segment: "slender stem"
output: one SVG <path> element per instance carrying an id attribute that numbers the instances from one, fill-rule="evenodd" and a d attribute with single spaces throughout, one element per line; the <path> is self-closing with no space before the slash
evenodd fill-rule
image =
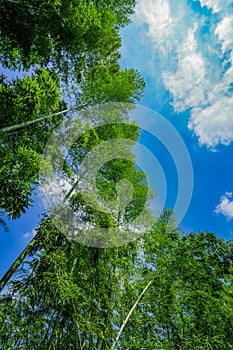
<path id="1" fill-rule="evenodd" d="M 82 109 L 84 107 L 88 105 L 86 104 L 81 104 L 83 105 L 73 107 L 62 111 L 51 114 L 47 116 L 43 116 L 33 120 L 19 124 L 14 125 L 0 129 L 0 132 L 6 132 L 22 128 L 29 125 L 36 123 L 43 120 L 51 118 L 55 116 L 61 115 L 70 111 L 78 109 Z"/>
<path id="2" fill-rule="evenodd" d="M 73 317 L 75 322 L 77 326 L 78 332 L 78 338 L 80 349 L 81 350 L 83 350 L 84 346 L 83 344 L 82 346 L 81 335 L 80 328 L 78 320 L 78 313 L 76 307 L 74 298 L 72 296 L 72 303 L 74 311 L 74 317 Z M 73 274 L 75 268 L 77 263 L 77 258 L 75 258 L 71 271 L 71 274 Z"/>
<path id="3" fill-rule="evenodd" d="M 55 336 L 55 332 L 56 328 L 59 323 L 61 314 L 62 314 L 63 310 L 63 308 L 61 308 L 61 310 L 57 313 L 53 327 L 51 335 L 49 340 L 48 347 L 47 349 L 50 350 L 52 347 L 52 343 Z"/>
<path id="4" fill-rule="evenodd" d="M 0 292 L 1 292 L 10 279 L 17 269 L 21 264 L 28 254 L 30 253 L 34 246 L 36 235 L 30 242 L 19 256 L 7 271 L 4 275 L 0 281 Z"/>
<path id="5" fill-rule="evenodd" d="M 72 301 L 74 312 L 75 313 L 73 317 L 75 324 L 76 322 L 78 333 L 78 338 L 80 349 L 80 350 L 84 350 L 83 349 L 85 345 L 86 344 L 82 345 L 81 336 L 80 328 L 78 320 L 78 315 L 75 303 L 74 298 L 72 298 Z"/>
<path id="6" fill-rule="evenodd" d="M 36 235 L 30 242 L 23 251 L 14 262 L 4 275 L 0 281 L 0 293 L 8 282 L 17 269 L 21 264 L 26 257 L 31 251 L 33 248 L 36 241 Z M 62 206 L 65 202 L 71 195 L 74 190 L 76 185 L 77 185 L 77 181 L 72 187 L 68 194 L 65 197 L 56 210 L 50 217 L 51 218 L 55 216 L 57 212 Z"/>
<path id="7" fill-rule="evenodd" d="M 123 330 L 127 323 L 131 315 L 137 306 L 139 302 L 143 296 L 145 294 L 147 290 L 153 282 L 152 280 L 151 280 L 144 289 L 137 300 L 133 306 L 130 310 L 127 316 L 123 322 L 112 346 L 110 350 L 114 350 L 123 331 Z"/>
<path id="8" fill-rule="evenodd" d="M 14 262 L 4 275 L 0 281 L 0 293 L 8 282 L 17 269 L 32 249 L 36 241 L 36 235 L 30 242 L 19 256 Z M 29 122 L 24 122 L 26 123 L 11 126 L 6 128 L 0 129 L 0 131 L 5 131 L 5 132 L 17 129 L 25 126 L 53 116 L 58 115 L 69 112 L 69 111 L 83 108 L 87 104 L 82 104 L 84 105 L 74 107 L 60 112 L 55 113 L 49 116 L 39 118 Z M 55 215 L 58 209 L 62 208 L 61 207 L 64 203 L 70 196 L 74 190 L 76 185 L 77 185 L 77 181 L 72 187 L 71 189 L 57 209 L 55 213 L 52 214 Z"/>

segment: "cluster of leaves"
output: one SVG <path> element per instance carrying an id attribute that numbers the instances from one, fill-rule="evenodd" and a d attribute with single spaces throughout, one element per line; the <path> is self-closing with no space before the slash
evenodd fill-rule
<path id="1" fill-rule="evenodd" d="M 120 46 L 120 38 L 118 33 L 119 27 L 129 22 L 129 16 L 132 12 L 135 0 L 121 1 L 98 1 L 68 0 L 45 1 L 43 0 L 28 0 L 16 1 L 2 0 L 0 8 L 0 53 L 1 61 L 6 67 L 23 68 L 28 69 L 33 65 L 46 65 L 53 64 L 66 78 L 70 70 L 77 73 L 80 77 L 80 68 L 84 69 L 90 65 L 94 65 L 102 59 L 113 57 L 120 57 L 116 53 Z"/>
<path id="2" fill-rule="evenodd" d="M 125 334 L 130 340 L 127 344 L 128 348 L 156 347 L 160 349 L 232 349 L 233 335 L 232 331 L 233 327 L 232 278 L 233 247 L 231 242 L 226 242 L 209 232 L 197 234 L 193 233 L 186 235 L 174 231 L 169 234 L 162 235 L 160 226 L 153 233 L 145 238 L 143 248 L 143 255 L 145 262 L 143 269 L 144 278 L 153 280 L 152 284 L 125 329 Z M 140 337 L 145 333 L 145 338 Z"/>
<path id="3" fill-rule="evenodd" d="M 0 103 L 1 107 L 0 126 L 0 153 L 3 165 L 0 172 L 1 190 L 1 196 L 0 209 L 11 218 L 19 217 L 31 203 L 31 195 L 37 184 L 40 156 L 51 133 L 69 110 L 66 106 L 69 101 L 63 101 L 68 92 L 75 97 L 72 103 L 78 108 L 92 104 L 108 102 L 131 102 L 142 94 L 144 83 L 138 72 L 131 69 L 121 71 L 118 62 L 120 56 L 118 50 L 120 46 L 119 26 L 127 23 L 134 1 L 116 2 L 83 1 L 79 0 L 70 1 L 14 1 L 2 0 L 0 7 L 0 50 L 1 64 L 11 69 L 21 68 L 25 71 L 22 79 L 18 78 L 9 81 L 2 75 L 0 83 Z M 25 73 L 30 68 L 30 76 Z"/>
<path id="4" fill-rule="evenodd" d="M 124 278 L 132 273 L 133 263 L 129 270 L 129 264 L 131 260 L 130 251 L 126 248 L 111 250 L 101 250 L 83 246 L 65 239 L 49 220 L 45 220 L 40 226 L 34 248 L 34 252 L 44 247 L 43 252 L 29 261 L 29 268 L 22 272 L 22 278 L 12 284 L 11 296 L 3 296 L 1 306 L 2 317 L 5 313 L 9 316 L 2 324 L 1 332 L 2 348 L 7 344 L 8 348 L 41 348 L 55 349 L 74 348 L 78 349 L 83 347 L 92 348 L 106 348 L 112 336 L 114 327 L 112 323 L 116 307 L 122 299 L 121 293 L 122 277 L 119 265 L 124 271 Z M 20 293 L 25 291 L 25 297 Z"/>
<path id="5" fill-rule="evenodd" d="M 30 196 L 36 185 L 37 176 L 39 168 L 39 157 L 51 132 L 51 127 L 59 121 L 59 117 L 55 117 L 38 122 L 33 128 L 29 126 L 13 131 L 2 131 L 0 137 L 1 142 L 0 147 L 0 154 L 2 162 L 0 173 L 1 190 L 0 191 L 0 207 L 7 213 L 10 218 L 15 218 L 20 216 L 30 204 Z M 22 80 L 18 78 L 9 82 L 2 76 L 0 87 L 0 101 L 1 109 L 0 124 L 6 128 L 14 124 L 19 125 L 25 121 L 33 120 L 40 115 L 46 116 L 59 109 L 60 97 L 59 82 L 57 76 L 54 72 L 48 72 L 44 69 L 38 69 L 33 75 L 27 76 Z"/>
<path id="6" fill-rule="evenodd" d="M 177 231 L 167 231 L 167 212 L 157 222 L 152 231 L 140 239 L 124 247 L 108 249 L 91 248 L 66 239 L 53 225 L 50 220 L 43 221 L 39 227 L 34 248 L 24 266 L 18 272 L 19 276 L 10 283 L 9 290 L 1 298 L 1 311 L 0 344 L 2 349 L 152 349 L 227 349 L 232 349 L 233 339 L 232 265 L 233 259 L 233 251 L 232 244 L 219 239 L 212 233 L 205 233 L 182 235 Z M 150 280 L 150 285 L 144 295 L 139 296 Z M 120 326 L 122 330 L 117 343 L 113 343 L 119 333 Z M 135 309 L 127 320 L 127 316 L 135 304 Z"/>

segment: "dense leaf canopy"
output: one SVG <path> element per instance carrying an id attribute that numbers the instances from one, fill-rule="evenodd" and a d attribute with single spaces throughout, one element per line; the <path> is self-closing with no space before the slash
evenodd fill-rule
<path id="1" fill-rule="evenodd" d="M 214 234 L 207 232 L 184 234 L 173 226 L 174 213 L 166 208 L 158 220 L 151 213 L 149 202 L 153 194 L 146 181 L 146 175 L 135 164 L 135 157 L 130 146 L 116 143 L 116 148 L 127 150 L 133 156 L 129 159 L 115 158 L 103 163 L 95 180 L 100 195 L 108 203 L 119 196 L 118 182 L 125 179 L 131 182 L 133 195 L 126 207 L 115 214 L 91 206 L 79 192 L 75 191 L 66 199 L 81 223 L 79 233 L 86 245 L 80 243 L 79 237 L 66 237 L 62 219 L 57 226 L 53 212 L 51 216 L 45 215 L 36 230 L 36 235 L 5 274 L 0 281 L 0 348 L 4 350 L 28 349 L 127 350 L 147 349 L 226 350 L 233 349 L 233 252 L 232 243 L 218 238 Z M 119 64 L 121 39 L 119 33 L 121 27 L 128 24 L 135 4 L 135 0 L 52 0 L 0 0 L 0 57 L 2 66 L 11 70 L 11 78 L 2 75 L 0 79 L 0 155 L 1 159 L 0 180 L 0 214 L 5 215 L 0 219 L 0 223 L 7 229 L 4 219 L 16 219 L 30 206 L 33 191 L 37 188 L 41 162 L 48 173 L 57 170 L 43 159 L 42 155 L 48 140 L 61 123 L 69 122 L 75 111 L 81 113 L 76 126 L 80 130 L 88 125 L 89 129 L 73 143 L 58 175 L 63 181 L 72 182 L 80 174 L 80 164 L 92 149 L 110 139 L 117 140 L 126 139 L 135 144 L 140 132 L 136 123 L 126 124 L 128 112 L 133 108 L 133 103 L 142 96 L 144 85 L 141 75 L 133 69 L 121 69 Z M 115 237 L 102 237 L 100 232 L 91 243 L 84 240 L 86 233 L 82 228 L 82 224 L 90 223 L 101 229 L 117 228 L 122 234 L 122 225 L 131 224 L 143 209 L 153 224 L 150 231 L 141 236 L 135 231 L 131 242 L 121 246 Z M 115 116 L 111 108 L 108 116 L 109 124 L 100 127 L 101 113 L 93 113 L 87 122 L 84 117 L 90 106 L 98 106 L 104 103 L 123 103 L 125 107 L 117 117 L 118 122 L 112 125 Z M 62 149 L 50 144 L 50 151 L 56 162 L 62 154 Z M 98 241 L 105 239 L 114 248 L 100 248 Z M 75 216 L 68 217 L 70 224 Z"/>

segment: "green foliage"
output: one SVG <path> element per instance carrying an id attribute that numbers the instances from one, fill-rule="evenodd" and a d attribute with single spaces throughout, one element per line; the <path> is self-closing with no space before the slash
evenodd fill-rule
<path id="1" fill-rule="evenodd" d="M 136 1 L 134 0 L 110 0 L 106 1 L 102 0 L 94 0 L 92 1 L 96 4 L 98 8 L 103 7 L 105 7 L 114 13 L 117 19 L 117 21 L 118 25 L 123 26 L 128 23 L 130 22 L 129 16 L 133 13 L 133 9 L 135 5 Z"/>
<path id="2" fill-rule="evenodd" d="M 6 77 L 2 76 L 0 86 L 0 97 L 1 113 L 0 126 L 5 128 L 13 124 L 19 124 L 26 121 L 35 119 L 40 115 L 47 115 L 57 109 L 59 106 L 61 95 L 59 87 L 59 80 L 56 74 L 52 71 L 48 71 L 45 69 L 38 69 L 32 76 L 26 76 L 22 79 L 17 78 L 7 82 Z"/>
<path id="3" fill-rule="evenodd" d="M 120 248 L 102 249 L 87 247 L 68 240 L 53 226 L 50 220 L 44 220 L 38 229 L 32 254 L 27 263 L 29 267 L 19 270 L 19 276 L 11 282 L 8 292 L 1 296 L 1 309 L 0 344 L 2 349 L 20 348 L 41 349 L 45 348 L 58 349 L 110 349 L 122 324 L 144 288 L 151 282 L 145 294 L 141 296 L 135 309 L 125 325 L 115 349 L 141 349 L 145 348 L 172 349 L 231 349 L 233 340 L 232 269 L 233 251 L 232 244 L 217 238 L 213 233 L 205 233 L 182 235 L 177 231 L 162 232 L 166 225 L 166 212 L 156 224 L 153 230 L 141 239 Z"/>
<path id="4" fill-rule="evenodd" d="M 121 1 L 115 3 L 111 1 L 103 2 L 96 1 L 68 0 L 52 1 L 36 0 L 26 0 L 15 2 L 2 0 L 0 10 L 0 32 L 1 60 L 6 67 L 17 67 L 21 66 L 27 70 L 31 65 L 39 64 L 46 65 L 51 63 L 55 66 L 62 72 L 69 73 L 68 71 L 74 67 L 85 67 L 88 61 L 92 61 L 97 54 L 97 61 L 102 57 L 110 56 L 113 51 L 118 50 L 120 46 L 120 39 L 118 33 L 118 26 L 127 22 L 127 18 L 133 7 L 134 1 L 126 2 L 127 6 Z"/>
<path id="5" fill-rule="evenodd" d="M 37 184 L 40 156 L 53 129 L 63 119 L 62 112 L 66 107 L 66 103 L 61 100 L 61 96 L 67 97 L 74 96 L 73 103 L 77 106 L 115 101 L 120 102 L 128 102 L 141 96 L 144 83 L 138 72 L 132 70 L 121 70 L 118 64 L 120 41 L 118 24 L 125 22 L 132 10 L 133 2 L 129 1 L 127 5 L 120 2 L 115 3 L 85 2 L 80 0 L 68 1 L 26 1 L 15 2 L 2 0 L 0 8 L 0 52 L 2 64 L 8 67 L 28 69 L 32 72 L 29 76 L 25 75 L 23 79 L 18 78 L 8 81 L 2 75 L 0 85 L 0 102 L 1 108 L 0 125 L 2 129 L 0 150 L 4 165 L 0 174 L 0 180 L 3 185 L 1 192 L 2 196 L 0 206 L 9 218 L 17 218 L 29 206 L 31 201 L 30 197 Z M 47 117 L 58 111 L 59 116 Z M 69 168 L 64 163 L 64 168 L 69 173 Z"/>
<path id="6" fill-rule="evenodd" d="M 7 213 L 10 218 L 15 218 L 20 216 L 30 204 L 30 196 L 37 183 L 37 175 L 39 167 L 40 154 L 50 133 L 51 125 L 59 118 L 54 118 L 45 122 L 38 123 L 35 127 L 29 127 L 14 133 L 3 132 L 0 136 L 1 143 L 0 148 L 0 153 L 2 164 L 0 172 L 1 191 L 1 196 L 0 207 Z M 0 121 L 2 127 L 7 127 L 14 123 L 19 124 L 26 121 L 35 119 L 40 114 L 47 115 L 59 107 L 60 96 L 59 83 L 57 76 L 54 72 L 48 72 L 44 69 L 39 69 L 33 76 L 26 76 L 21 80 L 18 78 L 8 83 L 3 77 L 0 86 L 0 102 L 2 109 Z"/>
<path id="7" fill-rule="evenodd" d="M 57 132 L 57 141 L 53 142 L 49 149 L 48 163 L 46 158 L 43 163 L 44 183 L 49 186 L 50 181 L 54 181 L 54 174 L 59 173 L 61 187 L 64 182 L 72 186 L 69 195 L 63 203 L 54 202 L 53 212 L 55 216 L 57 224 L 64 233 L 71 235 L 74 230 L 78 240 L 84 242 L 87 240 L 88 244 L 92 244 L 89 239 L 96 239 L 96 243 L 101 240 L 107 245 L 116 245 L 118 239 L 122 245 L 122 239 L 127 241 L 127 237 L 123 238 L 120 229 L 123 226 L 129 226 L 138 216 L 144 210 L 145 219 L 152 218 L 152 214 L 148 207 L 148 201 L 152 195 L 149 190 L 145 174 L 135 166 L 135 157 L 131 151 L 137 139 L 139 131 L 137 126 L 133 124 L 113 123 L 115 124 L 105 124 L 95 128 L 91 127 L 88 132 L 83 132 L 81 137 L 77 139 L 73 145 L 69 150 L 66 160 L 65 171 L 62 172 L 59 164 L 63 164 L 62 150 L 64 146 L 63 142 L 60 142 L 64 137 L 62 128 L 61 135 Z M 115 234 L 107 235 L 99 230 L 95 234 L 90 232 L 90 236 L 87 235 L 85 230 L 78 228 L 83 227 L 82 223 L 91 225 L 94 224 L 99 228 L 114 228 Z M 78 190 L 79 186 L 83 187 L 82 179 L 86 177 L 88 173 L 88 177 L 85 187 L 92 189 L 96 188 L 97 193 L 92 200 L 92 204 L 86 200 L 86 192 Z M 104 150 L 100 153 L 107 158 L 103 161 L 100 159 L 102 165 L 98 170 L 97 175 L 95 169 L 95 160 L 101 145 L 104 145 Z M 80 168 L 88 155 L 92 152 L 97 152 L 91 156 L 95 158 L 85 166 L 81 172 Z M 123 192 L 122 185 L 122 180 L 130 182 L 132 188 L 128 189 L 129 193 Z M 134 238 L 137 234 L 126 229 L 125 235 L 128 234 Z M 105 142 L 110 140 L 112 143 L 108 149 Z M 81 128 L 82 124 L 78 119 L 77 128 Z M 126 139 L 131 141 L 130 146 L 124 141 Z M 54 142 L 61 146 L 54 148 Z M 117 144 L 117 140 L 123 139 L 121 143 Z M 65 139 L 70 137 L 65 133 Z M 113 157 L 113 151 L 118 155 Z M 107 204 L 101 204 L 102 199 Z M 124 205 L 124 198 L 128 199 Z M 112 209 L 108 211 L 111 203 Z M 69 203 L 70 212 L 67 208 Z M 119 230 L 119 235 L 115 232 Z M 128 157 L 120 156 L 123 154 Z M 71 123 L 67 120 L 68 125 Z M 75 130 L 71 128 L 73 133 Z"/>
<path id="8" fill-rule="evenodd" d="M 66 241 L 49 221 L 45 221 L 39 229 L 37 237 L 38 243 L 37 250 L 43 245 L 45 250 L 28 262 L 29 266 L 28 272 L 22 271 L 22 278 L 12 283 L 11 292 L 18 295 L 13 300 L 5 296 L 1 300 L 1 311 L 2 321 L 0 331 L 1 345 L 2 349 L 16 347 L 18 343 L 21 348 L 41 349 L 46 348 L 66 349 L 73 348 L 80 349 L 85 343 L 87 348 L 108 348 L 110 345 L 109 341 L 114 331 L 114 326 L 111 321 L 114 316 L 115 307 L 122 298 L 121 291 L 122 279 L 131 273 L 132 269 L 128 270 L 130 258 L 130 251 L 125 248 L 110 250 L 99 250 L 95 248 L 86 247 L 73 242 Z M 123 271 L 119 271 L 120 266 Z M 7 319 L 3 316 L 7 314 Z M 114 273 L 118 270 L 119 274 Z M 124 276 L 121 275 L 124 270 Z"/>
<path id="9" fill-rule="evenodd" d="M 60 119 L 53 117 L 52 119 L 40 122 L 33 127 L 28 127 L 16 132 L 2 132 L 0 136 L 1 143 L 0 148 L 0 153 L 2 164 L 0 172 L 1 191 L 1 197 L 0 206 L 10 218 L 15 218 L 20 216 L 30 204 L 30 200 L 31 194 L 36 185 L 38 175 L 40 155 L 44 147 L 51 130 L 52 125 Z M 2 127 L 8 127 L 14 123 L 18 124 L 35 119 L 40 114 L 47 115 L 55 110 L 59 107 L 60 99 L 59 80 L 54 72 L 48 72 L 44 69 L 39 69 L 33 76 L 26 76 L 21 80 L 17 78 L 8 83 L 3 76 L 0 86 L 0 102 L 2 109 L 0 121 Z"/>
<path id="10" fill-rule="evenodd" d="M 42 68 L 37 70 L 32 76 L 25 76 L 23 80 L 17 78 L 9 82 L 2 75 L 0 88 L 1 94 L 1 98 L 0 102 L 2 107 L 2 116 L 6 117 L 1 121 L 1 125 L 8 126 L 3 123 L 7 122 L 9 125 L 23 121 L 30 116 L 31 119 L 40 114 L 49 114 L 53 109 L 57 108 L 60 100 L 59 81 L 57 75 L 52 71 L 48 71 Z"/>
<path id="11" fill-rule="evenodd" d="M 145 85 L 143 80 L 138 72 L 132 69 L 117 71 L 112 72 L 112 67 L 104 66 L 98 66 L 93 69 L 89 71 L 81 86 L 83 93 L 83 100 L 89 102 L 87 103 L 95 104 L 101 101 L 102 103 L 113 102 L 119 102 L 132 103 L 135 99 L 139 100 L 142 95 L 143 91 Z"/>
<path id="12" fill-rule="evenodd" d="M 0 281 L 0 288 L 8 286 L 0 298 L 0 348 L 4 350 L 17 349 L 121 349 L 150 349 L 225 350 L 233 349 L 233 272 L 232 268 L 233 252 L 232 244 L 218 238 L 212 233 L 204 233 L 185 235 L 177 230 L 172 230 L 173 213 L 166 209 L 151 231 L 126 246 L 108 249 L 92 248 L 70 240 L 47 218 L 41 221 L 37 234 Z M 2 0 L 0 4 L 0 61 L 7 68 L 29 70 L 30 75 L 8 81 L 3 75 L 0 80 L 0 102 L 1 108 L 0 155 L 1 159 L 0 182 L 0 215 L 7 214 L 9 218 L 19 217 L 30 205 L 32 192 L 37 186 L 40 158 L 46 143 L 54 128 L 64 119 L 67 97 L 72 95 L 76 108 L 108 102 L 133 102 L 141 97 L 144 86 L 143 80 L 138 72 L 132 69 L 121 70 L 118 62 L 120 42 L 119 27 L 128 24 L 135 0 L 95 0 L 91 1 L 71 0 L 26 0 L 16 1 Z M 74 211 L 84 223 L 89 222 L 100 228 L 117 228 L 120 233 L 121 225 L 131 223 L 146 207 L 146 218 L 151 218 L 148 202 L 152 195 L 148 189 L 145 174 L 134 165 L 134 156 L 129 145 L 119 145 L 119 151 L 131 152 L 130 159 L 112 159 L 102 165 L 95 180 L 100 196 L 108 202 L 116 199 L 119 194 L 118 182 L 124 179 L 129 180 L 133 188 L 133 195 L 126 207 L 115 215 L 102 211 L 87 204 L 81 193 L 75 192 L 68 198 Z M 67 180 L 79 174 L 80 164 L 91 149 L 110 139 L 129 139 L 135 144 L 139 131 L 137 125 L 124 125 L 132 105 L 118 111 L 111 109 L 107 114 L 109 125 L 97 110 L 89 117 L 92 127 L 74 143 L 64 164 L 60 175 Z M 60 159 L 62 150 L 51 145 L 50 150 L 55 161 Z M 83 128 L 86 114 L 86 109 L 80 113 L 76 128 Z M 55 169 L 48 166 L 45 171 L 49 174 Z M 0 224 L 7 228 L 4 220 L 0 218 Z M 109 237 L 110 243 L 119 238 Z M 105 123 L 104 127 L 98 126 L 101 120 Z M 110 124 L 117 116 L 118 123 Z M 96 236 L 96 242 L 104 237 Z"/>
<path id="13" fill-rule="evenodd" d="M 15 218 L 20 216 L 21 212 L 25 212 L 25 210 L 30 204 L 30 197 L 31 193 L 35 187 L 36 183 L 35 173 L 35 169 L 38 170 L 39 166 L 39 160 L 38 156 L 36 152 L 23 147 L 19 145 L 19 146 L 12 151 L 7 150 L 7 158 L 6 155 L 6 147 L 0 147 L 0 153 L 2 161 L 2 164 L 0 172 L 1 189 L 0 192 L 1 200 L 0 205 L 6 212 L 10 218 Z M 17 162 L 15 156 L 14 152 L 17 152 Z"/>
<path id="14" fill-rule="evenodd" d="M 233 331 L 232 304 L 223 297 L 233 286 L 229 284 L 233 254 L 232 244 L 217 238 L 214 234 L 206 233 L 183 235 L 173 232 L 160 239 L 160 232 L 156 229 L 145 241 L 143 253 L 145 258 L 144 274 L 154 281 L 136 314 L 132 317 L 125 330 L 126 339 L 132 335 L 138 347 L 155 345 L 160 349 L 232 349 Z M 146 334 L 145 340 L 141 335 Z"/>

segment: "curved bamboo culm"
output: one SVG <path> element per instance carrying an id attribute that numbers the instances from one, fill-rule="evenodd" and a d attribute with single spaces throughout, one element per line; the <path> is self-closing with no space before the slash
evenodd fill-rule
<path id="1" fill-rule="evenodd" d="M 117 335 L 114 342 L 113 342 L 112 346 L 110 350 L 115 350 L 116 347 L 120 337 L 131 315 L 137 306 L 139 302 L 150 286 L 153 282 L 152 279 L 146 286 L 134 304 L 130 310 L 128 314 L 123 322 Z"/>
<path id="2" fill-rule="evenodd" d="M 26 257 L 32 250 L 36 242 L 36 235 L 29 243 L 25 248 L 23 251 L 14 262 L 4 275 L 0 281 L 0 294 L 10 279 L 16 271 L 18 267 L 22 264 L 23 261 Z"/>
<path id="3" fill-rule="evenodd" d="M 30 254 L 33 249 L 36 242 L 36 241 L 37 233 L 29 243 L 11 266 L 4 275 L 0 281 L 0 294 L 4 288 L 11 278 L 28 254 Z M 58 210 L 61 208 L 64 203 L 71 195 L 77 183 L 75 183 L 72 187 L 68 194 L 65 197 L 57 209 Z M 55 211 L 52 216 L 56 215 L 56 211 Z"/>
<path id="4" fill-rule="evenodd" d="M 4 288 L 23 261 L 26 257 L 32 250 L 35 244 L 36 240 L 36 235 L 25 248 L 0 280 L 0 294 Z M 79 110 L 87 106 L 87 104 L 81 104 L 83 105 L 73 107 L 56 113 L 54 113 L 48 116 L 44 116 L 24 123 L 14 125 L 4 128 L 0 129 L 0 132 L 7 132 L 19 129 L 43 120 L 67 113 L 73 110 Z M 71 192 L 69 192 L 68 197 L 70 196 L 70 195 L 73 190 L 73 187 Z M 65 199 L 66 201 L 67 199 L 67 195 Z"/>
<path id="5" fill-rule="evenodd" d="M 47 116 L 40 117 L 36 119 L 26 122 L 19 124 L 14 125 L 0 129 L 0 132 L 7 132 L 12 131 L 23 128 L 24 127 L 41 121 L 47 119 L 67 113 L 73 110 L 78 110 L 83 108 L 87 106 L 87 104 L 81 104 L 83 105 L 73 107 L 62 111 L 51 114 Z"/>

